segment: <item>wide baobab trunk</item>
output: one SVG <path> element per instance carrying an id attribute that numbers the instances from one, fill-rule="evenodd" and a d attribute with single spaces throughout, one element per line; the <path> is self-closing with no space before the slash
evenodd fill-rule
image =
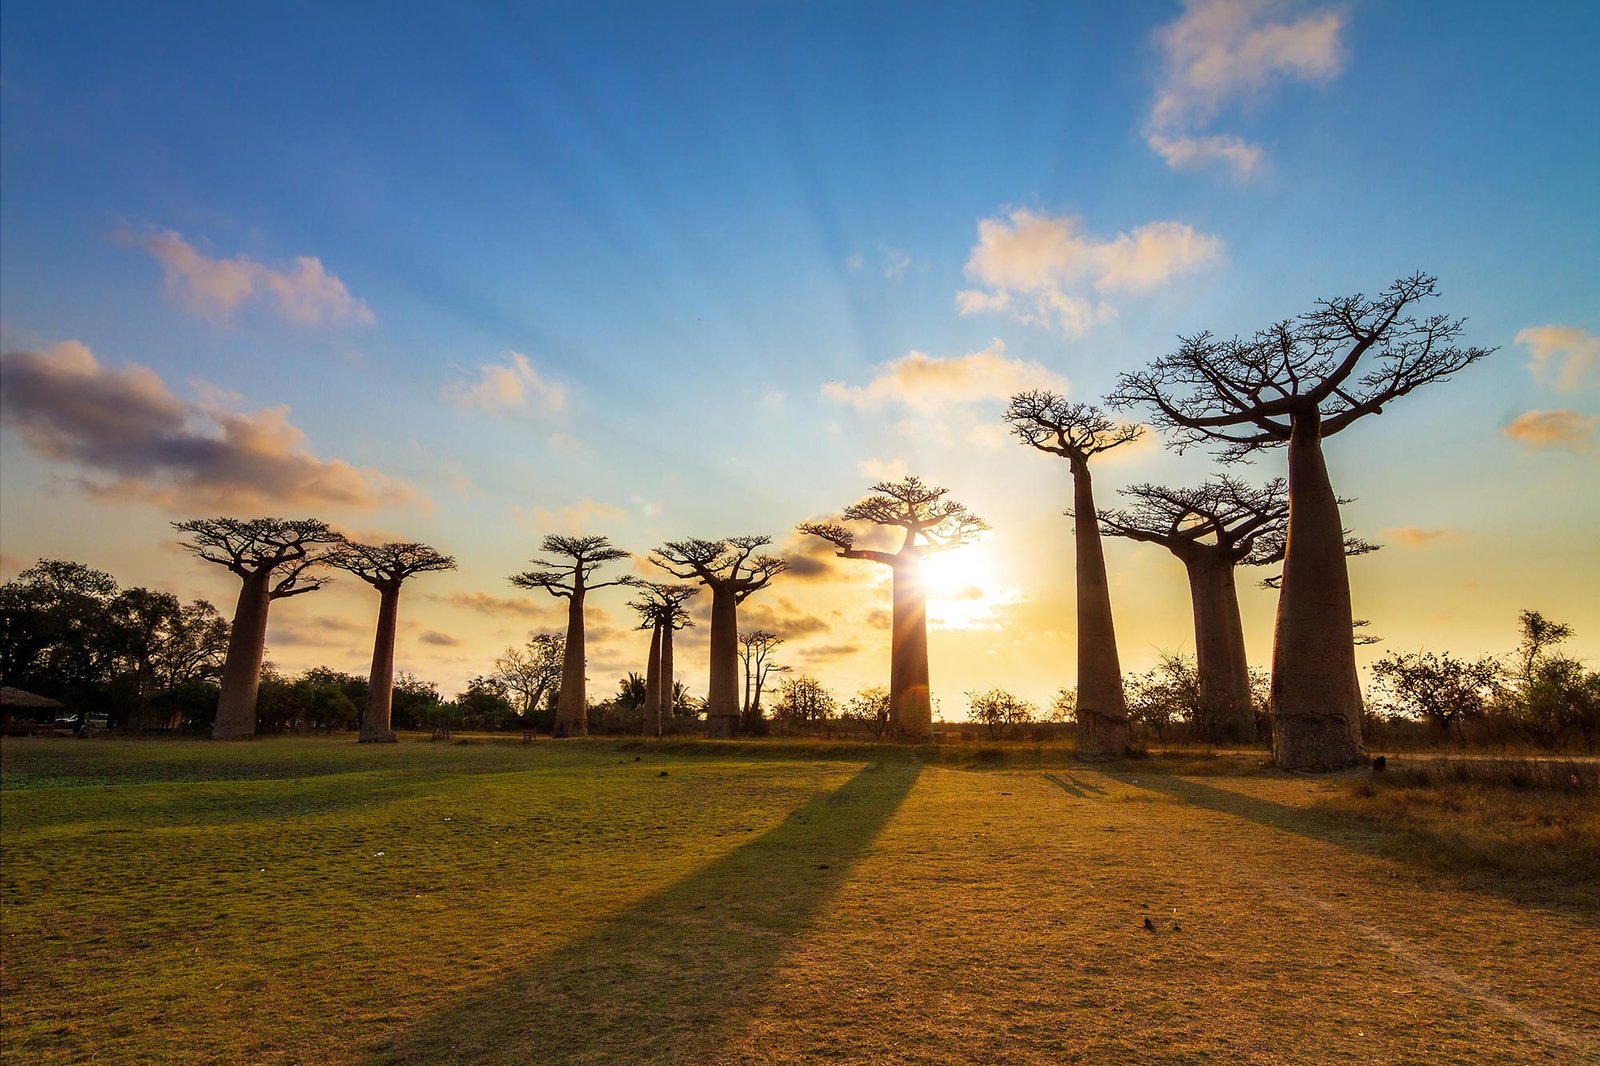
<path id="1" fill-rule="evenodd" d="M 1079 758 L 1121 757 L 1129 747 L 1129 728 L 1113 622 L 1106 568 L 1093 497 L 1091 478 L 1087 464 L 1073 459 L 1078 641 L 1077 733 Z"/>
<path id="2" fill-rule="evenodd" d="M 932 719 L 926 616 L 926 598 L 920 559 L 909 559 L 893 567 L 890 699 L 890 731 L 893 739 L 920 742 L 930 739 Z"/>
<path id="3" fill-rule="evenodd" d="M 731 737 L 736 734 L 740 717 L 739 696 L 739 663 L 737 629 L 737 602 L 733 588 L 713 586 L 713 598 L 710 633 L 710 671 L 707 702 L 708 730 L 711 737 Z"/>
<path id="4" fill-rule="evenodd" d="M 1359 764 L 1363 756 L 1361 730 L 1362 702 L 1354 652 L 1353 623 L 1342 520 L 1322 452 L 1319 415 L 1314 408 L 1294 417 L 1288 456 L 1288 535 L 1275 635 L 1272 680 L 1273 750 L 1274 764 L 1283 769 L 1331 771 Z"/>
<path id="5" fill-rule="evenodd" d="M 662 720 L 661 711 L 661 671 L 662 625 L 652 625 L 652 634 L 647 662 L 645 699 L 643 709 L 644 718 L 643 727 L 643 735 L 650 737 L 660 736 Z"/>
<path id="6" fill-rule="evenodd" d="M 1232 562 L 1212 552 L 1204 552 L 1186 561 L 1191 590 L 1195 628 L 1202 734 L 1207 741 L 1254 744 L 1256 737 L 1255 713 L 1251 703 L 1250 680 Z"/>
<path id="7" fill-rule="evenodd" d="M 576 592 L 569 597 L 569 619 L 565 641 L 561 682 L 553 728 L 554 737 L 587 735 L 585 630 L 582 593 Z"/>
<path id="8" fill-rule="evenodd" d="M 256 732 L 256 708 L 270 603 L 271 569 L 262 569 L 244 576 L 231 630 L 212 735 L 215 739 L 240 739 L 253 737 Z"/>
<path id="9" fill-rule="evenodd" d="M 674 631 L 670 624 L 662 628 L 662 638 L 660 658 L 660 675 L 661 679 L 660 700 L 660 712 L 662 720 L 662 733 L 667 732 L 675 712 L 674 643 Z"/>
<path id="10" fill-rule="evenodd" d="M 399 590 L 398 586 L 393 588 L 380 588 L 380 606 L 369 680 L 369 687 L 358 740 L 363 743 L 397 741 L 397 735 L 391 728 L 391 719 L 394 670 L 394 656 Z"/>

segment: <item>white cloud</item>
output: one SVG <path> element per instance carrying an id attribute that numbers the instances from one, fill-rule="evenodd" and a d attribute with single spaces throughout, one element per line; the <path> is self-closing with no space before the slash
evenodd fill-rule
<path id="1" fill-rule="evenodd" d="M 1006 398 L 1018 391 L 1031 388 L 1048 388 L 1065 392 L 1068 383 L 1042 365 L 1005 357 L 1005 344 L 996 337 L 988 348 L 960 356 L 940 358 L 915 350 L 901 358 L 879 366 L 874 377 L 864 386 L 850 386 L 837 381 L 825 384 L 822 391 L 826 398 L 863 410 L 876 410 L 893 404 L 925 412 L 995 398 Z"/>
<path id="2" fill-rule="evenodd" d="M 868 458 L 858 463 L 858 475 L 876 482 L 881 481 L 893 482 L 903 479 L 907 472 L 906 464 L 900 459 L 883 460 L 875 458 Z"/>
<path id="3" fill-rule="evenodd" d="M 1169 137 L 1159 133 L 1151 133 L 1147 142 L 1175 170 L 1199 169 L 1214 163 L 1221 163 L 1231 167 L 1239 181 L 1248 180 L 1258 172 L 1264 163 L 1264 151 L 1258 146 L 1250 144 L 1233 135 L 1210 135 L 1198 137 L 1183 136 Z"/>
<path id="4" fill-rule="evenodd" d="M 1533 358 L 1528 367 L 1537 381 L 1552 383 L 1559 392 L 1571 392 L 1592 384 L 1594 372 L 1600 364 L 1600 338 L 1578 327 L 1549 324 L 1522 329 L 1516 334 L 1515 342 L 1528 349 Z"/>
<path id="5" fill-rule="evenodd" d="M 167 293 L 198 313 L 227 322 L 238 308 L 253 300 L 266 301 L 285 319 L 300 326 L 312 326 L 350 322 L 373 326 L 376 318 L 365 302 L 352 297 L 342 280 L 328 272 L 318 257 L 298 256 L 289 267 L 273 268 L 241 254 L 229 259 L 212 258 L 201 252 L 174 231 L 152 229 L 144 233 L 120 232 L 117 239 L 141 247 L 162 265 Z"/>
<path id="6" fill-rule="evenodd" d="M 626 510 L 610 504 L 598 503 L 585 497 L 573 505 L 555 510 L 537 506 L 530 511 L 513 504 L 510 508 L 513 520 L 518 526 L 532 532 L 544 534 L 555 532 L 576 535 L 591 532 L 595 525 L 627 518 Z"/>
<path id="7" fill-rule="evenodd" d="M 1264 156 L 1263 150 L 1231 134 L 1205 134 L 1204 129 L 1230 105 L 1256 100 L 1280 82 L 1325 83 L 1337 76 L 1344 65 L 1343 31 L 1346 19 L 1343 10 L 1325 7 L 1296 14 L 1297 5 L 1283 0 L 1186 0 L 1182 15 L 1158 29 L 1155 36 L 1163 58 L 1163 73 L 1147 129 L 1148 144 L 1176 169 L 1220 163 L 1232 168 L 1235 177 L 1245 181 L 1260 169 Z"/>
<path id="8" fill-rule="evenodd" d="M 1529 411 L 1516 418 L 1502 430 L 1506 436 L 1531 450 L 1563 449 L 1577 453 L 1588 452 L 1592 447 L 1596 430 L 1600 425 L 1600 416 L 1584 416 L 1571 409 Z"/>
<path id="9" fill-rule="evenodd" d="M 477 381 L 452 383 L 444 389 L 444 398 L 453 405 L 464 410 L 479 409 L 491 411 L 507 411 L 525 408 L 532 402 L 553 414 L 564 409 L 566 394 L 565 386 L 542 377 L 522 354 L 513 351 L 507 353 L 507 363 L 484 363 L 477 368 Z"/>
<path id="10" fill-rule="evenodd" d="M 1100 294 L 1155 288 L 1180 275 L 1220 261 L 1224 248 L 1222 239 L 1198 232 L 1184 223 L 1156 220 L 1105 240 L 1084 232 L 1081 219 L 1017 209 L 1004 216 L 979 220 L 978 241 L 969 254 L 965 274 L 984 288 L 958 291 L 956 301 L 959 314 L 1005 313 L 1027 324 L 1054 328 L 1070 336 L 1080 336 L 1095 325 L 1113 319 L 1118 312 L 1107 300 L 1082 294 L 1086 288 Z"/>

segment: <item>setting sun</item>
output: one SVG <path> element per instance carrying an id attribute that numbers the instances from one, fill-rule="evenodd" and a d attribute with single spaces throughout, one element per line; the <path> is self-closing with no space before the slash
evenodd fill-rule
<path id="1" fill-rule="evenodd" d="M 280 3 L 6 0 L 0 7 L 0 918 L 0 1058 L 31 1063 L 1049 1063 L 1600 1062 L 1600 390 L 1600 0 L 1460 4 L 1279 0 L 761 0 L 346 0 Z"/>

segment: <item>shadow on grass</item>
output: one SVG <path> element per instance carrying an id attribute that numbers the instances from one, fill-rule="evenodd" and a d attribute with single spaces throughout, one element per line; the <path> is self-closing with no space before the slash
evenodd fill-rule
<path id="1" fill-rule="evenodd" d="M 1042 776 L 1051 783 L 1076 798 L 1091 798 L 1091 794 L 1095 796 L 1104 795 L 1106 790 L 1070 773 L 1063 775 L 1046 773 Z"/>
<path id="2" fill-rule="evenodd" d="M 893 762 L 866 767 L 834 792 L 813 799 L 772 830 L 605 922 L 586 936 L 503 976 L 374 1048 L 371 1064 L 701 1061 L 714 1053 L 725 1036 L 763 999 L 773 974 L 794 939 L 803 934 L 910 791 L 920 773 L 917 765 Z"/>
<path id="3" fill-rule="evenodd" d="M 1466 868 L 1441 861 L 1432 849 L 1418 846 L 1418 835 L 1426 842 L 1426 834 L 1411 835 L 1401 828 L 1388 833 L 1356 822 L 1352 815 L 1327 810 L 1297 808 L 1189 779 L 1145 772 L 1134 776 L 1132 770 L 1102 770 L 1106 775 L 1128 785 L 1162 793 L 1193 806 L 1243 818 L 1266 826 L 1374 857 L 1402 862 L 1422 869 L 1463 877 L 1468 888 L 1497 895 L 1519 905 L 1542 908 L 1587 925 L 1600 926 L 1600 915 L 1588 886 L 1551 883 L 1549 879 L 1531 877 L 1482 868 Z"/>

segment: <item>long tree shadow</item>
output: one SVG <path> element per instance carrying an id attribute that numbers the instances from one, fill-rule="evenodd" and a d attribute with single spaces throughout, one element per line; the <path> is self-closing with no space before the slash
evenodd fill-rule
<path id="1" fill-rule="evenodd" d="M 1106 790 L 1071 773 L 1066 773 L 1065 776 L 1046 772 L 1043 775 L 1046 780 L 1076 798 L 1082 798 L 1086 799 L 1104 795 Z"/>
<path id="2" fill-rule="evenodd" d="M 699 1062 L 715 1051 L 723 1037 L 760 1002 L 789 944 L 807 929 L 914 786 L 921 765 L 892 763 L 868 766 L 835 791 L 812 799 L 772 830 L 612 918 L 586 936 L 522 967 L 429 1017 L 373 1050 L 372 1064 L 428 1063 Z"/>
<path id="3" fill-rule="evenodd" d="M 1377 858 L 1392 860 L 1460 878 L 1466 888 L 1499 896 L 1521 906 L 1537 907 L 1587 925 L 1600 926 L 1600 911 L 1596 910 L 1591 888 L 1569 885 L 1570 890 L 1559 890 L 1545 881 L 1523 879 L 1489 870 L 1464 871 L 1436 863 L 1431 852 L 1399 832 L 1379 832 L 1355 822 L 1350 814 L 1289 806 L 1228 789 L 1215 787 L 1192 779 L 1145 772 L 1134 775 L 1126 770 L 1102 769 L 1105 775 L 1123 783 L 1170 796 L 1190 805 L 1230 815 Z"/>

